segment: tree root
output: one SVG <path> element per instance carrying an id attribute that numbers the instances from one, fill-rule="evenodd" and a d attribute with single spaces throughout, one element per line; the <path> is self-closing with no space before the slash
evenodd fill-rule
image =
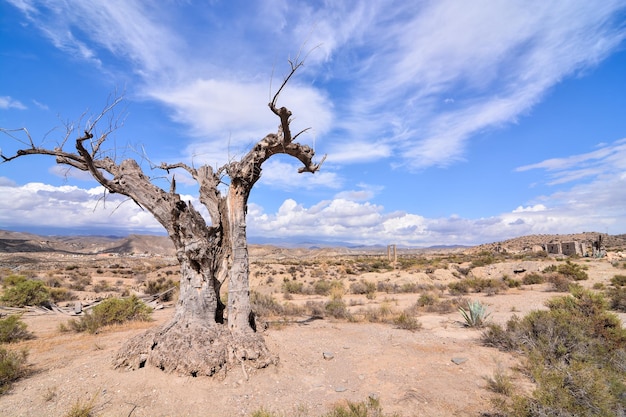
<path id="1" fill-rule="evenodd" d="M 129 340 L 119 351 L 113 361 L 114 367 L 135 370 L 148 365 L 154 366 L 166 372 L 194 376 L 210 376 L 225 377 L 228 371 L 245 363 L 254 370 L 278 363 L 278 358 L 270 353 L 262 336 L 257 333 L 231 334 L 226 326 L 218 324 L 205 324 L 199 321 L 175 321 L 150 330 Z"/>

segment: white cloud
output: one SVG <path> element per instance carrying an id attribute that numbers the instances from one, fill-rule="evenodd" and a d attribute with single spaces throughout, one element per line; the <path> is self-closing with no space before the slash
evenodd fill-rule
<path id="1" fill-rule="evenodd" d="M 587 153 L 560 158 L 551 158 L 538 163 L 523 166 L 516 169 L 519 172 L 535 169 L 542 169 L 548 171 L 552 179 L 549 183 L 551 185 L 561 184 L 583 179 L 588 179 L 608 174 L 617 175 L 626 171 L 626 138 L 618 140 L 611 144 L 602 144 L 594 151 Z"/>
<path id="2" fill-rule="evenodd" d="M 84 189 L 74 186 L 55 186 L 39 183 L 29 183 L 22 186 L 0 182 L 0 195 L 10 195 L 11 199 L 0 199 L 0 225 L 10 225 L 19 228 L 45 227 L 54 228 L 67 228 L 67 230 L 86 228 L 93 230 L 139 230 L 157 232 L 162 232 L 163 228 L 159 225 L 149 213 L 143 211 L 134 203 L 125 197 L 117 195 L 104 194 L 104 189 L 100 187 Z"/>
<path id="3" fill-rule="evenodd" d="M 5 110 L 12 109 L 25 110 L 27 107 L 19 101 L 12 98 L 13 97 L 7 96 L 0 96 L 0 109 Z"/>
<path id="4" fill-rule="evenodd" d="M 526 207 L 520 206 L 514 210 L 513 209 L 513 213 L 532 212 L 537 212 L 544 211 L 547 209 L 545 205 L 541 204 L 537 204 L 535 205 Z"/>
<path id="5" fill-rule="evenodd" d="M 564 2 L 512 1 L 497 3 L 479 0 L 469 7 L 452 0 L 429 2 L 331 2 L 323 5 L 293 4 L 284 1 L 256 3 L 224 25 L 218 21 L 220 4 L 205 7 L 192 26 L 179 5 L 160 2 L 160 7 L 147 7 L 139 1 L 92 1 L 40 2 L 33 0 L 11 1 L 60 48 L 88 61 L 99 63 L 105 51 L 130 64 L 132 72 L 138 77 L 137 90 L 132 94 L 162 102 L 171 109 L 173 117 L 201 142 L 187 145 L 187 155 L 218 164 L 275 129 L 276 121 L 268 109 L 271 62 L 279 62 L 273 82 L 276 87 L 284 59 L 318 46 L 308 57 L 306 64 L 281 100 L 295 113 L 294 129 L 313 127 L 320 141 L 333 140 L 328 146 L 329 160 L 338 163 L 371 161 L 400 155 L 400 164 L 413 169 L 447 165 L 463 159 L 467 142 L 477 132 L 511 123 L 534 106 L 557 83 L 599 63 L 625 39 L 626 32 L 614 16 L 625 9 L 621 0 Z M 338 84 L 343 92 L 335 95 L 322 90 L 333 86 Z M 355 152 L 355 147 L 365 145 L 371 152 Z"/>
<path id="6" fill-rule="evenodd" d="M 460 244 L 471 245 L 503 240 L 516 236 L 535 234 L 570 233 L 574 231 L 593 231 L 622 233 L 626 218 L 623 208 L 626 204 L 626 179 L 618 178 L 600 191 L 591 186 L 578 187 L 546 197 L 543 203 L 515 209 L 510 212 L 488 218 L 468 219 L 454 215 L 447 218 L 427 218 L 415 213 L 399 212 L 386 212 L 384 207 L 357 198 L 349 199 L 338 197 L 331 200 L 325 200 L 308 207 L 292 199 L 286 199 L 275 213 L 265 213 L 262 206 L 250 203 L 247 220 L 249 237 L 260 236 L 296 240 L 313 239 L 330 242 L 347 242 L 355 244 L 382 245 L 392 243 L 410 246 L 426 246 L 442 244 Z M 19 186 L 0 177 L 0 193 L 13 198 L 0 200 L 0 228 L 10 225 L 14 228 L 63 228 L 70 234 L 72 230 L 125 231 L 160 233 L 164 230 L 151 215 L 123 196 L 106 194 L 101 186 L 85 189 L 74 186 L 53 186 L 40 183 L 30 183 Z M 182 199 L 192 202 L 206 217 L 206 211 L 193 196 L 185 195 Z M 598 204 L 603 207 L 603 211 L 597 211 Z"/>
<path id="7" fill-rule="evenodd" d="M 148 93 L 173 108 L 175 120 L 190 127 L 190 133 L 199 140 L 186 146 L 188 155 L 199 161 L 214 164 L 222 164 L 240 156 L 249 150 L 252 144 L 260 140 L 269 133 L 275 133 L 280 121 L 271 111 L 267 105 L 269 101 L 269 81 L 246 82 L 223 79 L 199 79 L 191 83 L 177 86 L 169 90 L 160 89 Z M 314 135 L 323 135 L 329 128 L 332 121 L 331 105 L 326 97 L 319 91 L 303 85 L 293 84 L 288 87 L 281 96 L 278 104 L 286 101 L 293 114 L 292 131 L 294 135 L 301 130 L 314 127 Z M 308 132 L 298 137 L 298 141 L 312 141 L 311 134 Z"/>

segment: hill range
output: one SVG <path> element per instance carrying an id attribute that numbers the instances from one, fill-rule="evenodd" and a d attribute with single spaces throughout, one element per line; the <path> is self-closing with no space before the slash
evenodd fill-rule
<path id="1" fill-rule="evenodd" d="M 0 230 L 0 252 L 7 253 L 35 253 L 40 252 L 74 254 L 104 254 L 109 253 L 171 256 L 175 254 L 173 245 L 167 236 L 131 234 L 125 237 L 111 236 L 43 236 L 29 233 Z M 402 250 L 458 250 L 466 249 L 491 251 L 497 248 L 517 252 L 536 246 L 559 241 L 563 242 L 572 241 L 595 241 L 601 234 L 603 243 L 606 249 L 619 250 L 626 249 L 626 234 L 618 235 L 608 235 L 595 232 L 583 232 L 585 233 L 553 235 L 548 234 L 523 236 L 499 242 L 488 243 L 471 247 L 467 247 L 451 245 L 444 247 L 440 246 L 425 248 L 398 248 Z M 332 247 L 357 250 L 385 250 L 385 247 L 368 247 L 334 243 Z M 304 243 L 299 245 L 287 244 L 300 250 L 307 249 L 319 249 L 319 244 Z M 267 245 L 250 245 L 253 246 L 271 246 L 278 247 L 285 246 L 278 242 Z"/>

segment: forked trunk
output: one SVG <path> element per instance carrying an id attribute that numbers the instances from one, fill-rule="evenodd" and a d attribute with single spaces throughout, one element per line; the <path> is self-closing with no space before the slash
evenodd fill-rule
<path id="1" fill-rule="evenodd" d="M 247 302 L 247 251 L 245 243 L 245 223 L 243 231 L 243 247 L 245 256 L 241 258 L 242 251 L 233 252 L 232 270 L 225 271 L 229 264 L 226 258 L 229 253 L 226 242 L 221 241 L 218 236 L 203 237 L 197 230 L 207 230 L 203 222 L 192 228 L 184 228 L 186 239 L 173 238 L 178 248 L 177 254 L 181 267 L 180 292 L 173 319 L 168 323 L 131 339 L 122 347 L 114 361 L 114 366 L 137 370 L 149 364 L 165 371 L 194 376 L 205 375 L 223 375 L 232 367 L 250 366 L 254 368 L 261 368 L 277 362 L 277 358 L 270 354 L 261 335 L 251 330 L 248 320 L 251 305 Z M 226 276 L 230 271 L 228 327 L 224 323 L 224 306 L 220 299 L 221 278 Z M 189 235 L 189 230 L 195 230 L 195 235 Z"/>

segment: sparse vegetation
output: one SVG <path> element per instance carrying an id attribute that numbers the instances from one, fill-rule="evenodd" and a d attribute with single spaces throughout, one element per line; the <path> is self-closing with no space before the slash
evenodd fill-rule
<path id="1" fill-rule="evenodd" d="M 60 331 L 71 330 L 77 332 L 82 332 L 97 333 L 99 329 L 105 326 L 115 324 L 121 324 L 130 321 L 149 321 L 152 310 L 136 297 L 134 296 L 126 299 L 112 298 L 106 300 L 96 306 L 78 319 L 73 319 L 69 320 L 67 325 L 62 325 Z"/>
<path id="2" fill-rule="evenodd" d="M 616 287 L 621 287 L 626 286 L 626 275 L 614 275 L 611 280 L 611 284 Z"/>
<path id="3" fill-rule="evenodd" d="M 32 334 L 27 330 L 27 325 L 21 319 L 19 315 L 11 315 L 5 318 L 0 319 L 0 343 L 10 343 L 28 339 L 32 338 Z"/>
<path id="4" fill-rule="evenodd" d="M 422 325 L 414 316 L 406 312 L 403 312 L 393 320 L 394 325 L 401 329 L 413 331 L 421 329 Z"/>
<path id="5" fill-rule="evenodd" d="M 173 288 L 178 289 L 179 283 L 174 281 L 169 278 L 160 277 L 155 280 L 150 280 L 145 283 L 146 287 L 145 292 L 148 294 L 153 295 L 163 293 L 159 298 L 160 300 L 165 302 L 172 300 L 175 292 L 175 289 L 168 292 L 164 292 Z"/>
<path id="6" fill-rule="evenodd" d="M 379 400 L 371 396 L 366 401 L 356 402 L 347 401 L 346 403 L 341 403 L 334 406 L 331 411 L 320 416 L 321 417 L 400 417 L 400 414 L 385 414 L 382 409 Z M 277 414 L 264 409 L 260 409 L 251 414 L 251 417 L 287 417 L 283 414 Z M 304 413 L 302 414 L 297 414 L 301 417 L 307 417 L 309 414 Z"/>
<path id="7" fill-rule="evenodd" d="M 501 364 L 498 364 L 493 376 L 484 378 L 486 379 L 488 389 L 492 392 L 508 396 L 512 394 L 514 387 L 511 376 L 504 370 Z"/>
<path id="8" fill-rule="evenodd" d="M 63 417 L 92 417 L 94 416 L 93 412 L 95 407 L 95 403 L 97 396 L 93 396 L 89 401 L 83 402 L 82 400 L 78 400 L 73 404 L 71 408 Z"/>
<path id="9" fill-rule="evenodd" d="M 50 301 L 50 292 L 49 290 L 42 281 L 34 280 L 19 280 L 16 284 L 8 287 L 3 295 L 0 299 L 5 305 L 13 307 L 36 306 L 47 305 Z"/>
<path id="10" fill-rule="evenodd" d="M 28 355 L 28 351 L 24 349 L 17 351 L 8 350 L 3 347 L 0 347 L 0 394 L 2 394 L 10 388 L 12 383 L 25 375 L 26 371 L 26 363 Z"/>
<path id="11" fill-rule="evenodd" d="M 623 377 L 626 371 L 626 332 L 617 316 L 606 311 L 607 304 L 603 297 L 588 290 L 576 289 L 571 296 L 558 297 L 548 302 L 548 311 L 534 311 L 522 319 L 515 317 L 508 321 L 506 331 L 493 324 L 483 336 L 483 341 L 490 346 L 497 346 L 505 350 L 520 350 L 527 354 L 527 372 L 538 385 L 530 397 L 515 396 L 507 406 L 505 415 L 514 417 L 521 416 L 545 416 L 590 415 L 605 416 L 622 415 L 626 407 L 626 384 Z"/>
<path id="12" fill-rule="evenodd" d="M 525 285 L 530 285 L 541 284 L 545 282 L 545 276 L 541 274 L 533 272 L 526 275 L 522 278 L 522 283 Z"/>

